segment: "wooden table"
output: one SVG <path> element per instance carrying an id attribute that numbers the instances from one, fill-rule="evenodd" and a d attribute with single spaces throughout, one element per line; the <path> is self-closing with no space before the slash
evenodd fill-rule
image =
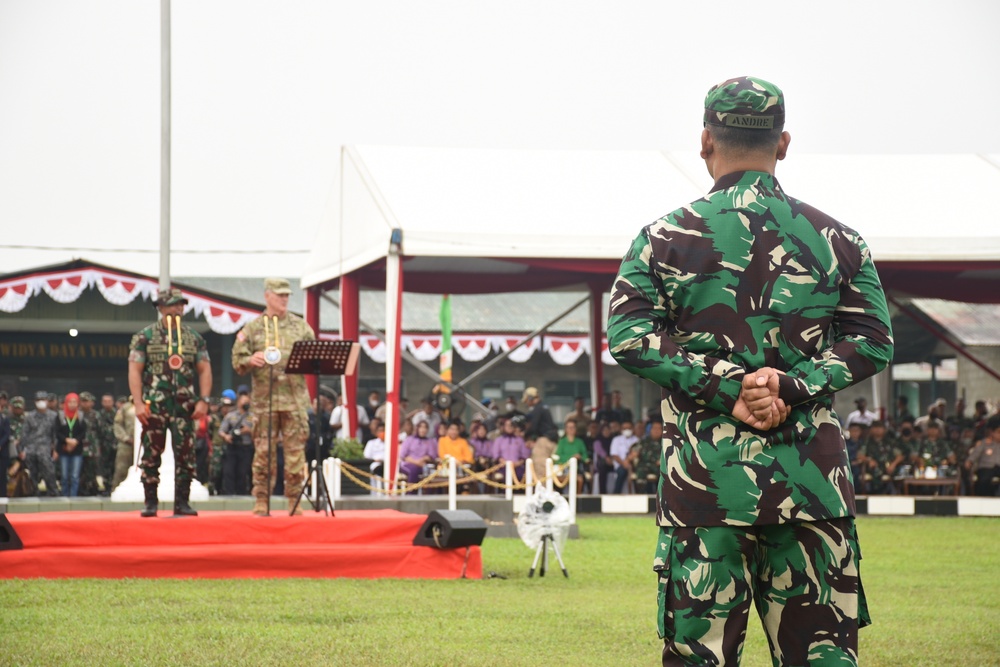
<path id="1" fill-rule="evenodd" d="M 933 493 L 920 495 L 949 495 L 958 496 L 960 487 L 960 477 L 929 478 L 904 478 L 903 483 L 903 491 L 904 495 L 911 495 L 911 488 L 916 487 L 933 487 Z M 918 495 L 916 492 L 912 495 Z"/>

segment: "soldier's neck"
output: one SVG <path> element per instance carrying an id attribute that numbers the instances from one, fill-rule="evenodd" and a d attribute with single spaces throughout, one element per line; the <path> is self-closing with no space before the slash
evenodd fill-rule
<path id="1" fill-rule="evenodd" d="M 268 307 L 269 308 L 265 308 L 264 315 L 268 317 L 277 317 L 282 320 L 288 312 L 279 313 L 272 310 Z"/>

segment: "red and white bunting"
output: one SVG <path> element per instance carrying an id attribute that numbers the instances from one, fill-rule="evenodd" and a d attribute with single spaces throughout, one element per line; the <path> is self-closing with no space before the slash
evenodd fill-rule
<path id="1" fill-rule="evenodd" d="M 120 306 L 128 305 L 138 297 L 142 297 L 150 300 L 154 299 L 158 289 L 158 282 L 149 279 L 127 278 L 110 274 L 102 274 L 95 281 L 95 285 L 106 300 L 110 303 Z"/>
<path id="2" fill-rule="evenodd" d="M 120 306 L 129 305 L 139 296 L 153 301 L 158 291 L 158 282 L 149 278 L 131 276 L 96 267 L 82 267 L 77 269 L 24 276 L 0 282 L 0 310 L 11 313 L 22 311 L 30 299 L 43 291 L 58 303 L 67 304 L 75 302 L 85 290 L 95 287 L 109 303 Z M 212 330 L 221 334 L 235 333 L 258 312 L 184 291 L 189 303 L 184 312 L 194 311 L 195 316 L 204 316 Z"/>
<path id="3" fill-rule="evenodd" d="M 572 365 L 584 354 L 589 352 L 590 343 L 588 338 L 576 336 L 552 336 L 546 335 L 544 338 L 544 345 L 543 350 L 548 353 L 555 363 L 562 365 Z"/>
<path id="4" fill-rule="evenodd" d="M 30 298 L 36 294 L 36 289 L 26 280 L 20 279 L 17 281 L 8 281 L 0 284 L 0 310 L 10 313 L 14 313 L 23 310 Z"/>
<path id="5" fill-rule="evenodd" d="M 452 338 L 454 351 L 464 360 L 468 362 L 474 363 L 484 360 L 493 350 L 493 337 L 480 335 L 465 335 L 455 334 Z"/>
<path id="6" fill-rule="evenodd" d="M 401 343 L 404 348 L 417 359 L 423 362 L 428 362 L 438 358 L 441 348 L 441 335 L 415 335 L 401 334 Z"/>
<path id="7" fill-rule="evenodd" d="M 589 340 L 585 335 L 569 336 L 552 336 L 545 335 L 535 337 L 531 342 L 516 351 L 508 358 L 517 363 L 526 363 L 536 351 L 543 350 L 559 365 L 571 365 L 590 352 Z M 492 353 L 509 350 L 522 339 L 510 334 L 454 334 L 453 338 L 454 352 L 465 361 L 473 363 L 482 361 Z M 441 339 L 439 334 L 404 334 L 401 337 L 405 349 L 422 361 L 433 361 L 440 349 Z M 361 348 L 368 358 L 379 364 L 386 363 L 386 344 L 371 334 L 361 334 L 359 342 Z M 606 340 L 602 340 L 602 362 L 606 365 L 617 365 L 609 353 Z M 338 333 L 321 333 L 319 337 L 324 340 L 341 340 Z"/>

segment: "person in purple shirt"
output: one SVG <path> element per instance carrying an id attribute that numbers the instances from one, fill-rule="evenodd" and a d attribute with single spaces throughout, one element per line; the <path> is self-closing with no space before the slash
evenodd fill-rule
<path id="1" fill-rule="evenodd" d="M 596 494 L 609 492 L 608 485 L 608 477 L 614 467 L 610 452 L 610 444 L 612 440 L 612 431 L 609 423 L 601 423 L 598 437 L 593 440 L 593 470 L 594 488 L 592 492 Z"/>
<path id="2" fill-rule="evenodd" d="M 401 472 L 406 475 L 409 484 L 417 483 L 426 465 L 437 463 L 438 443 L 437 438 L 429 437 L 429 424 L 425 421 L 419 421 L 416 426 L 416 432 L 406 438 L 401 446 L 399 454 L 401 462 L 400 467 Z"/>
<path id="3" fill-rule="evenodd" d="M 504 422 L 502 433 L 493 441 L 493 451 L 497 464 L 504 464 L 508 461 L 512 461 L 515 475 L 519 478 L 523 478 L 525 469 L 525 460 L 531 455 L 531 451 L 521 436 L 515 434 L 513 420 L 508 420 Z"/>
<path id="4" fill-rule="evenodd" d="M 495 458 L 494 445 L 493 441 L 488 438 L 486 425 L 482 421 L 474 420 L 471 425 L 468 441 L 473 450 L 474 459 L 473 470 L 478 472 L 482 472 L 495 465 Z M 485 490 L 482 482 L 475 482 L 469 485 L 478 489 L 480 494 Z"/>

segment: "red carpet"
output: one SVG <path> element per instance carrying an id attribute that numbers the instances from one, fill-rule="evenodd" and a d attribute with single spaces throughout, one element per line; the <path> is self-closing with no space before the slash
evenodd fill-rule
<path id="1" fill-rule="evenodd" d="M 333 518 L 312 511 L 293 518 L 280 511 L 269 517 L 256 517 L 248 512 L 201 512 L 198 517 L 172 518 L 168 511 L 155 518 L 142 519 L 137 512 L 49 512 L 6 515 L 24 545 L 24 550 L 0 551 L 0 578 L 272 578 L 295 577 L 322 578 L 460 578 L 466 557 L 466 548 L 446 550 L 412 546 L 412 539 L 427 517 L 390 510 L 341 510 Z M 482 578 L 481 548 L 473 546 L 470 553 L 465 577 Z"/>

